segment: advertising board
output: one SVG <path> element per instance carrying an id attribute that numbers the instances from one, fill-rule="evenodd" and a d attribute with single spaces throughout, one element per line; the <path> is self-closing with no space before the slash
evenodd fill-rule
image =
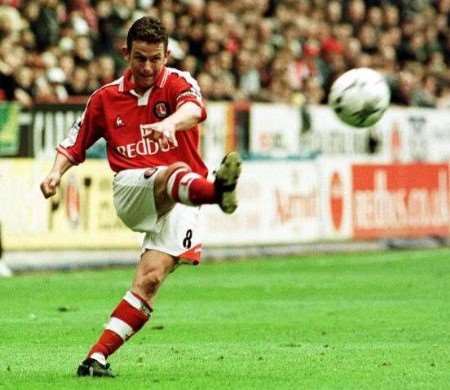
<path id="1" fill-rule="evenodd" d="M 386 237 L 417 237 L 430 235 L 441 236 L 448 236 L 450 223 L 449 202 L 449 173 L 447 164 L 426 164 L 413 163 L 409 164 L 388 164 L 352 165 L 353 216 L 353 223 L 354 239 L 364 239 Z"/>

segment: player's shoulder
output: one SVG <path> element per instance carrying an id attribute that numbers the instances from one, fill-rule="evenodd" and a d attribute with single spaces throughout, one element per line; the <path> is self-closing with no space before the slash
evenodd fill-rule
<path id="1" fill-rule="evenodd" d="M 124 76 L 121 76 L 121 77 L 113 81 L 102 86 L 97 89 L 91 94 L 90 99 L 94 99 L 106 96 L 107 97 L 122 92 L 124 88 Z"/>
<path id="2" fill-rule="evenodd" d="M 164 75 L 165 81 L 164 79 L 166 85 L 167 84 L 186 83 L 195 86 L 199 85 L 197 83 L 197 82 L 190 72 L 186 71 L 184 71 L 174 68 L 170 67 L 166 67 L 165 72 L 167 73 Z"/>

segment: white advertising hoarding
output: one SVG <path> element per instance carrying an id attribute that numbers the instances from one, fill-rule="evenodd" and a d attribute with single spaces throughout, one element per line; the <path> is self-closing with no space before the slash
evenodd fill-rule
<path id="1" fill-rule="evenodd" d="M 44 199 L 38 186 L 51 166 L 51 161 L 39 161 L 32 159 L 0 159 L 0 183 L 2 190 L 0 197 L 0 221 L 2 225 L 2 240 L 6 250 L 28 250 L 75 249 L 79 250 L 104 248 L 109 249 L 138 248 L 140 236 L 126 228 L 116 215 L 112 200 L 112 173 L 103 160 L 88 161 L 68 171 L 64 176 L 57 194 L 48 200 Z"/>
<path id="2" fill-rule="evenodd" d="M 216 207 L 202 207 L 202 220 L 200 225 L 204 229 L 203 233 L 205 245 L 221 246 L 234 245 L 263 245 L 308 242 L 319 240 L 320 224 L 320 208 L 319 183 L 316 164 L 309 162 L 246 162 L 243 166 L 243 172 L 238 186 L 239 206 L 236 212 L 229 216 L 225 215 Z"/>
<path id="3" fill-rule="evenodd" d="M 231 122 L 232 116 L 231 112 L 232 108 L 229 103 L 208 103 L 208 115 L 206 120 L 201 125 L 202 132 L 201 147 L 202 156 L 206 164 L 210 167 L 214 168 L 218 166 L 221 160 L 230 147 L 234 147 L 234 128 Z"/>
<path id="4" fill-rule="evenodd" d="M 281 158 L 299 154 L 300 150 L 300 133 L 302 122 L 300 108 L 296 106 L 292 106 L 281 104 L 267 104 L 257 103 L 251 105 L 250 112 L 250 154 L 258 156 Z"/>
<path id="5" fill-rule="evenodd" d="M 450 110 L 442 110 L 408 107 L 390 107 L 380 121 L 370 128 L 355 128 L 347 125 L 337 118 L 333 111 L 328 106 L 312 106 L 308 108 L 311 118 L 311 130 L 301 135 L 301 152 L 319 152 L 327 156 L 352 156 L 357 157 L 363 155 L 368 156 L 368 142 L 370 133 L 380 141 L 379 148 L 370 158 L 380 162 L 411 162 L 415 161 L 434 162 L 445 162 L 450 160 Z"/>
<path id="6" fill-rule="evenodd" d="M 368 129 L 364 128 L 358 129 L 347 125 L 338 118 L 330 107 L 326 106 L 307 106 L 311 117 L 311 129 L 302 135 L 301 144 L 302 152 L 305 152 L 306 148 L 309 152 L 317 152 L 329 156 L 356 155 L 367 154 Z"/>
<path id="7" fill-rule="evenodd" d="M 311 130 L 302 136 L 302 147 L 318 152 L 329 157 L 344 157 L 356 159 L 374 159 L 379 162 L 385 162 L 398 161 L 402 162 L 411 161 L 413 155 L 421 159 L 425 158 L 429 140 L 425 141 L 427 131 L 423 123 L 428 122 L 418 114 L 430 110 L 390 107 L 379 122 L 369 128 L 356 128 L 343 123 L 328 106 L 312 106 L 308 108 L 311 116 Z M 369 139 L 370 135 L 379 141 L 378 149 L 373 154 L 369 154 Z M 440 111 L 441 115 L 450 117 L 448 112 Z M 431 110 L 434 114 L 438 110 Z"/>
<path id="8" fill-rule="evenodd" d="M 385 115 L 382 119 L 376 126 L 376 130 L 381 137 L 382 141 L 382 148 L 381 153 L 389 161 L 411 162 L 413 161 L 444 162 L 450 160 L 450 110 L 441 110 L 418 108 L 408 108 L 392 107 Z"/>

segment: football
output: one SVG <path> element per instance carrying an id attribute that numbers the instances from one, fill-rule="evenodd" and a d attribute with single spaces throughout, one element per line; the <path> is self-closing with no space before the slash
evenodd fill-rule
<path id="1" fill-rule="evenodd" d="M 337 78 L 332 85 L 329 95 L 329 104 L 341 120 L 348 125 L 355 127 L 368 127 L 373 125 L 380 120 L 390 103 L 390 89 L 383 75 L 375 70 L 368 68 L 355 68 L 344 73 Z"/>

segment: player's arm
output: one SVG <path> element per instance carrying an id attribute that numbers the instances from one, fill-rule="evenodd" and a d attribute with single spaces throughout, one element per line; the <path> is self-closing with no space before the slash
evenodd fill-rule
<path id="1" fill-rule="evenodd" d="M 175 134 L 176 131 L 188 130 L 198 124 L 202 119 L 202 109 L 197 104 L 188 101 L 180 106 L 175 112 L 163 120 L 155 123 L 142 126 L 142 129 L 147 133 L 143 136 L 149 137 L 155 140 L 164 137 L 166 138 L 174 144 L 177 145 Z"/>
<path id="2" fill-rule="evenodd" d="M 47 176 L 42 182 L 40 186 L 42 192 L 45 198 L 51 197 L 55 194 L 63 175 L 71 166 L 81 164 L 86 159 L 86 151 L 94 142 L 100 138 L 104 124 L 103 112 L 100 100 L 97 95 L 92 95 L 87 104 L 84 112 L 74 124 L 69 131 L 67 136 L 57 147 L 57 154 L 52 168 Z"/>
<path id="3" fill-rule="evenodd" d="M 45 198 L 48 198 L 55 195 L 57 189 L 60 183 L 62 175 L 74 164 L 62 153 L 57 153 L 53 166 L 49 173 L 46 177 L 42 182 L 40 188 Z"/>
<path id="4" fill-rule="evenodd" d="M 146 126 L 148 137 L 153 139 L 166 138 L 176 145 L 177 143 L 175 135 L 176 131 L 182 131 L 190 129 L 206 119 L 206 111 L 199 86 L 195 79 L 192 78 L 188 72 L 181 72 L 180 77 L 174 79 L 171 84 L 169 95 L 170 105 L 176 107 L 175 111 L 171 115 L 159 122 Z"/>
<path id="5" fill-rule="evenodd" d="M 196 104 L 192 102 L 188 101 L 181 105 L 173 114 L 166 118 L 160 123 L 165 123 L 169 126 L 174 128 L 175 131 L 186 130 L 190 129 L 199 123 L 202 119 L 202 111 L 200 107 Z"/>

